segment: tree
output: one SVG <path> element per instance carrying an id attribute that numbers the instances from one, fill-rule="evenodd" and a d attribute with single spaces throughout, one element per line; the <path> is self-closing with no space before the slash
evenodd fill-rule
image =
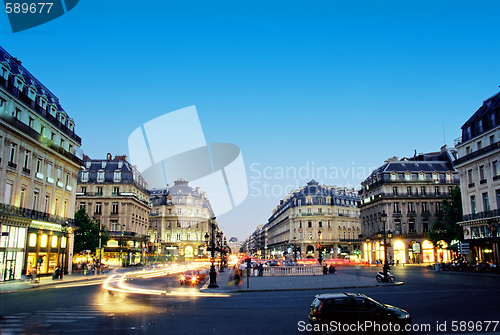
<path id="1" fill-rule="evenodd" d="M 463 229 L 457 223 L 462 221 L 462 207 L 461 194 L 459 186 L 455 186 L 451 191 L 450 198 L 442 200 L 443 217 L 438 219 L 435 221 L 429 234 L 429 239 L 436 247 L 440 241 L 445 241 L 449 246 L 453 240 L 463 240 Z"/>
<path id="2" fill-rule="evenodd" d="M 93 253 L 99 246 L 99 230 L 100 230 L 98 221 L 92 221 L 87 214 L 84 208 L 80 208 L 75 214 L 75 224 L 78 228 L 75 232 L 74 248 L 74 252 L 77 253 L 81 252 L 85 250 L 89 250 Z M 103 230 L 101 238 L 102 246 L 104 246 L 109 238 L 107 230 L 103 226 Z"/>

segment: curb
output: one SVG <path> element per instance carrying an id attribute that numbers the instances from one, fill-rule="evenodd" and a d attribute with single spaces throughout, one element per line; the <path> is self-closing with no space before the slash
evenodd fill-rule
<path id="1" fill-rule="evenodd" d="M 331 287 L 320 287 L 298 288 L 287 288 L 279 289 L 281 288 L 269 289 L 261 289 L 251 290 L 253 289 L 245 290 L 239 290 L 235 292 L 261 292 L 284 291 L 301 291 L 320 290 L 343 289 L 367 288 L 376 287 L 397 286 L 402 285 L 405 283 L 403 282 L 395 282 L 397 283 L 387 284 L 381 284 L 367 285 L 353 286 Z"/>
<path id="2" fill-rule="evenodd" d="M 107 278 L 107 274 L 106 276 L 100 277 L 96 277 L 79 279 L 66 281 L 62 280 L 63 281 L 56 281 L 45 283 L 33 284 L 35 283 L 28 283 L 29 287 L 24 288 L 15 290 L 5 291 L 0 292 L 0 294 L 12 293 L 26 291 L 33 289 L 40 288 L 48 286 L 61 285 L 59 284 L 72 283 L 88 281 L 92 281 L 104 278 Z"/>
<path id="3" fill-rule="evenodd" d="M 404 284 L 404 282 L 394 282 L 396 283 L 367 285 L 351 286 L 327 287 L 317 287 L 295 288 L 280 288 L 258 289 L 244 289 L 232 290 L 222 289 L 220 290 L 216 288 L 214 291 L 222 293 L 232 293 L 255 292 L 266 292 L 289 291 L 301 291 L 322 290 L 345 289 L 354 289 L 365 288 L 380 287 L 395 286 L 399 286 Z M 200 292 L 204 293 L 204 291 L 213 290 L 208 288 L 208 282 L 206 282 L 201 289 L 200 287 Z"/>

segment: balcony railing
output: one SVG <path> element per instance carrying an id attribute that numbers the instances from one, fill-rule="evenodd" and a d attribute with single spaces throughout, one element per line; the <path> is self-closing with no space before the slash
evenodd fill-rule
<path id="1" fill-rule="evenodd" d="M 30 127 L 19 120 L 5 113 L 1 113 L 0 118 L 2 119 L 14 127 L 20 130 L 37 141 L 41 142 L 67 158 L 71 160 L 80 165 L 84 162 L 79 158 L 71 153 L 62 148 L 58 146 L 47 138 L 41 135 L 35 130 Z"/>
<path id="2" fill-rule="evenodd" d="M 9 205 L 4 204 L 0 204 L 0 213 L 4 214 L 9 215 L 37 220 L 60 224 L 68 223 L 69 225 L 74 226 L 74 219 L 67 218 L 31 209 Z"/>
<path id="3" fill-rule="evenodd" d="M 460 164 L 462 164 L 468 161 L 490 152 L 496 150 L 500 149 L 500 142 L 497 142 L 478 150 L 471 153 L 467 155 L 457 159 L 454 161 L 454 165 L 456 166 Z"/>
<path id="4" fill-rule="evenodd" d="M 462 218 L 463 221 L 468 221 L 480 219 L 490 218 L 500 216 L 500 210 L 496 209 L 493 210 L 475 213 L 471 214 L 463 215 Z"/>
<path id="5" fill-rule="evenodd" d="M 49 113 L 48 112 L 44 113 L 40 113 L 41 108 L 36 109 L 36 103 L 30 98 L 25 94 L 17 88 L 10 82 L 9 82 L 4 78 L 0 76 L 0 85 L 7 89 L 9 92 L 25 104 L 25 105 L 34 110 L 44 117 L 50 122 L 67 135 L 71 138 L 75 140 L 81 146 L 81 138 L 75 134 L 74 130 L 70 130 L 64 125 Z"/>

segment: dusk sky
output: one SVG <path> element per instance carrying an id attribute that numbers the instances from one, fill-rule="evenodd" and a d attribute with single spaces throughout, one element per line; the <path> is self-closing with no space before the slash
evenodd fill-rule
<path id="1" fill-rule="evenodd" d="M 486 99 L 498 92 L 500 83 L 499 1 L 240 1 L 106 1 L 84 0 L 66 14 L 50 22 L 22 32 L 12 33 L 6 13 L 0 14 L 0 44 L 60 99 L 61 105 L 74 120 L 84 153 L 94 159 L 105 158 L 107 153 L 128 154 L 128 137 L 137 127 L 168 112 L 195 105 L 207 143 L 231 143 L 240 146 L 247 173 L 249 195 L 241 205 L 217 218 L 225 234 L 245 239 L 261 224 L 265 224 L 279 202 L 292 190 L 314 178 L 322 184 L 355 187 L 376 167 L 392 156 L 409 157 L 415 153 L 437 152 L 444 143 L 451 147 L 461 134 L 461 127 Z M 174 145 L 180 138 L 170 138 L 166 127 L 164 145 Z M 319 168 L 329 173 L 316 176 Z M 190 137 L 190 129 L 185 129 L 185 136 Z"/>

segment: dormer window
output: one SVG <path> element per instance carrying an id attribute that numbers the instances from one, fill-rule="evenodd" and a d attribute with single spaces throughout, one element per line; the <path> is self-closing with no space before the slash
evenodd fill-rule
<path id="1" fill-rule="evenodd" d="M 35 100 L 36 96 L 35 92 L 31 89 L 29 89 L 28 94 L 29 98 L 33 100 Z"/>
<path id="2" fill-rule="evenodd" d="M 102 161 L 101 164 L 101 169 L 105 169 L 107 161 L 106 163 L 106 161 Z"/>
<path id="3" fill-rule="evenodd" d="M 86 164 L 86 168 L 89 169 L 90 169 L 91 165 L 91 161 L 87 161 Z"/>

